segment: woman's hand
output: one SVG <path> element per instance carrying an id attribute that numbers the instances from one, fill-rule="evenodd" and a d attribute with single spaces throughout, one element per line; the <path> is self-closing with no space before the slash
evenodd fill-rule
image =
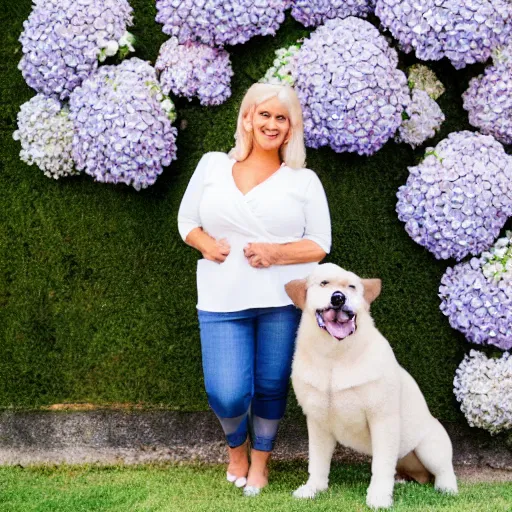
<path id="1" fill-rule="evenodd" d="M 226 238 L 217 240 L 204 231 L 200 226 L 191 230 L 184 241 L 189 245 L 200 251 L 205 259 L 219 263 L 223 263 L 229 254 L 230 252 L 230 246 Z"/>
<path id="2" fill-rule="evenodd" d="M 244 254 L 251 266 L 255 268 L 267 268 L 276 263 L 276 244 L 266 243 L 249 243 L 244 248 Z"/>
<path id="3" fill-rule="evenodd" d="M 315 262 L 319 262 L 326 256 L 326 252 L 314 241 L 307 239 L 282 244 L 262 243 L 249 243 L 244 248 L 244 254 L 250 265 L 256 268 L 266 268 L 275 265 L 285 265 Z"/>
<path id="4" fill-rule="evenodd" d="M 228 242 L 225 238 L 217 240 L 209 236 L 207 237 L 209 238 L 204 240 L 200 250 L 204 258 L 208 260 L 213 261 L 217 263 L 223 263 L 229 254 L 230 252 L 230 246 Z"/>

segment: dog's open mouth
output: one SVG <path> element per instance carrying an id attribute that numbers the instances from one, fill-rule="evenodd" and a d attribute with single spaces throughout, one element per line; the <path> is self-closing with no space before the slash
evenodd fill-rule
<path id="1" fill-rule="evenodd" d="M 316 318 L 319 326 L 327 331 L 330 335 L 339 340 L 341 340 L 354 333 L 356 329 L 356 315 L 352 311 L 335 308 L 328 308 L 324 309 L 320 309 L 316 311 Z"/>

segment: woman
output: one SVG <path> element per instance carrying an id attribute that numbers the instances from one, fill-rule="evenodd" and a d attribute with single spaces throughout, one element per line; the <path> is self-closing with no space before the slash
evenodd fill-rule
<path id="1" fill-rule="evenodd" d="M 301 107 L 294 91 L 288 86 L 255 84 L 245 94 L 238 117 L 235 148 L 229 153 L 208 153 L 203 156 L 191 179 L 180 206 L 178 217 L 179 231 L 185 242 L 203 253 L 197 268 L 198 307 L 205 385 L 209 403 L 219 419 L 227 439 L 229 456 L 227 479 L 243 489 L 246 495 L 256 495 L 268 482 L 267 463 L 274 444 L 279 421 L 284 415 L 295 337 L 300 315 L 285 292 L 284 285 L 291 280 L 305 277 L 330 249 L 331 238 L 328 206 L 322 185 L 314 172 L 304 168 L 305 153 Z M 249 429 L 252 444 L 249 467 L 247 440 Z"/>

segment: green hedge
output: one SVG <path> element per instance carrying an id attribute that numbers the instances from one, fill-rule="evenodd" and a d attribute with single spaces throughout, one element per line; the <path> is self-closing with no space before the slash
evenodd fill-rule
<path id="1" fill-rule="evenodd" d="M 183 244 L 177 232 L 176 217 L 180 199 L 198 160 L 205 151 L 230 149 L 238 106 L 246 88 L 264 74 L 274 58 L 274 50 L 309 33 L 289 16 L 276 37 L 255 38 L 245 45 L 229 48 L 235 73 L 232 99 L 220 107 L 208 108 L 178 98 L 179 158 L 150 189 L 138 193 L 129 187 L 97 184 L 87 175 L 54 181 L 19 160 L 19 143 L 12 140 L 19 106 L 33 95 L 16 67 L 22 53 L 18 38 L 31 8 L 31 0 L 17 0 L 4 9 L 0 46 L 1 86 L 0 125 L 1 134 L 0 207 L 0 408 L 34 408 L 58 402 L 130 402 L 175 409 L 200 410 L 207 408 L 202 382 L 198 329 L 195 311 L 195 265 L 199 254 Z M 328 149 L 308 152 L 308 166 L 318 173 L 327 192 L 333 223 L 333 249 L 328 259 L 366 277 L 381 277 L 384 291 L 373 308 L 378 328 L 388 337 L 399 360 L 418 381 L 434 414 L 446 420 L 463 420 L 452 393 L 453 372 L 469 347 L 462 335 L 452 330 L 439 310 L 438 285 L 445 268 L 454 262 L 440 262 L 409 238 L 395 213 L 396 191 L 408 176 L 407 166 L 418 162 L 424 152 L 391 142 L 371 158 L 336 153 Z M 483 69 L 479 65 L 457 72 L 445 61 L 431 65 L 448 89 L 439 102 L 448 119 L 435 143 L 452 131 L 470 128 L 460 99 L 469 79 Z M 131 0 L 135 11 L 135 34 L 139 41 L 137 56 L 155 62 L 160 44 L 167 39 L 154 19 L 154 0 Z M 402 69 L 415 62 L 414 57 L 401 54 Z"/>

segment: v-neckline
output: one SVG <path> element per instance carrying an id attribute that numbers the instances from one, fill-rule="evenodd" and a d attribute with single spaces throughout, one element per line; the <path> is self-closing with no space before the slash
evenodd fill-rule
<path id="1" fill-rule="evenodd" d="M 279 173 L 279 172 L 285 165 L 284 161 L 277 170 L 276 170 L 262 181 L 254 186 L 245 193 L 242 192 L 238 186 L 233 175 L 233 169 L 236 162 L 237 164 L 237 160 L 232 158 L 232 161 L 230 171 L 231 180 L 234 186 L 241 196 L 245 198 L 252 192 L 256 189 L 261 186 L 268 181 L 274 176 Z"/>

